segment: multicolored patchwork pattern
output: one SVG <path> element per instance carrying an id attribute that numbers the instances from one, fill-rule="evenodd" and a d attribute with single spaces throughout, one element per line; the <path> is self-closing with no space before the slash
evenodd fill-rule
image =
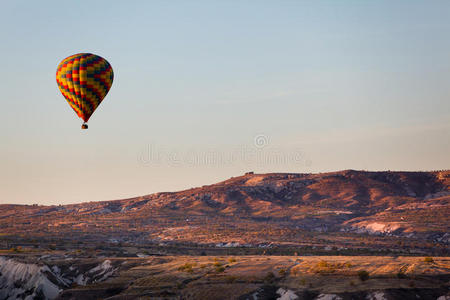
<path id="1" fill-rule="evenodd" d="M 80 53 L 65 58 L 58 66 L 56 74 L 56 81 L 61 92 L 69 104 L 81 119 L 86 123 L 92 114 L 102 101 L 108 92 L 112 84 L 114 75 L 112 68 L 106 60 L 99 56 L 88 53 Z"/>

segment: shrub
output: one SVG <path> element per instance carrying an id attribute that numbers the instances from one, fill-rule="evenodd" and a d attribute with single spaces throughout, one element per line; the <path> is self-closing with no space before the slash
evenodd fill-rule
<path id="1" fill-rule="evenodd" d="M 229 259 L 228 257 L 228 262 L 231 263 L 236 262 L 236 259 L 232 257 L 230 257 Z"/>
<path id="2" fill-rule="evenodd" d="M 397 278 L 402 279 L 404 279 L 408 277 L 404 274 L 406 273 L 404 273 L 400 271 L 400 272 L 397 273 Z"/>
<path id="3" fill-rule="evenodd" d="M 434 259 L 431 257 L 425 257 L 424 260 L 424 262 L 430 263 L 434 262 Z"/>
<path id="4" fill-rule="evenodd" d="M 221 273 L 225 271 L 225 268 L 222 266 L 217 266 L 216 268 L 216 272 L 219 273 Z"/>
<path id="5" fill-rule="evenodd" d="M 325 274 L 329 273 L 333 273 L 338 269 L 343 267 L 343 264 L 337 264 L 329 263 L 326 261 L 323 260 L 318 262 L 314 270 L 317 273 Z"/>
<path id="6" fill-rule="evenodd" d="M 279 275 L 284 276 L 286 274 L 286 270 L 285 269 L 281 269 L 278 271 Z"/>
<path id="7" fill-rule="evenodd" d="M 323 260 L 322 260 L 317 263 L 317 267 L 322 268 L 327 268 L 329 266 L 328 262 L 327 262 Z"/>
<path id="8" fill-rule="evenodd" d="M 216 261 L 215 261 L 213 265 L 216 267 L 222 266 L 222 264 L 220 262 Z"/>
<path id="9" fill-rule="evenodd" d="M 272 272 L 268 272 L 264 279 L 264 282 L 268 283 L 272 283 L 274 281 L 275 277 L 274 273 Z"/>
<path id="10" fill-rule="evenodd" d="M 24 250 L 22 246 L 16 246 L 18 247 L 14 247 L 10 249 L 11 252 L 15 252 L 20 253 L 18 252 L 23 252 Z"/>
<path id="11" fill-rule="evenodd" d="M 189 263 L 184 263 L 186 264 L 182 265 L 177 269 L 180 271 L 184 271 L 190 273 L 194 272 L 193 271 L 193 265 Z"/>
<path id="12" fill-rule="evenodd" d="M 367 271 L 363 270 L 362 270 L 357 273 L 357 274 L 359 278 L 361 281 L 365 281 L 369 279 L 369 273 Z"/>

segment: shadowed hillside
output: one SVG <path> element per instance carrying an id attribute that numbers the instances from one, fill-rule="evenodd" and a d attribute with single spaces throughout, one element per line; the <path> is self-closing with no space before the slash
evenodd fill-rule
<path id="1" fill-rule="evenodd" d="M 215 184 L 177 192 L 153 194 L 129 199 L 58 206 L 46 206 L 0 205 L 0 229 L 6 238 L 19 235 L 25 239 L 41 237 L 90 241 L 146 243 L 182 243 L 212 245 L 220 247 L 241 246 L 304 246 L 320 248 L 334 247 L 342 249 L 352 248 L 396 248 L 414 250 L 418 253 L 430 250 L 445 254 L 449 251 L 450 181 L 450 171 L 422 172 L 371 172 L 347 170 L 338 172 L 314 174 L 286 174 L 282 173 L 260 174 L 249 173 Z"/>

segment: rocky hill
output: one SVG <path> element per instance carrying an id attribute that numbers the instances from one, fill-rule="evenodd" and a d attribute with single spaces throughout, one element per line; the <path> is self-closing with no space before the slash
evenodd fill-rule
<path id="1" fill-rule="evenodd" d="M 215 184 L 177 192 L 158 193 L 129 199 L 58 206 L 22 205 L 0 205 L 0 230 L 4 236 L 21 236 L 25 238 L 57 238 L 99 241 L 144 243 L 149 242 L 178 242 L 221 246 L 252 245 L 302 245 L 345 248 L 368 245 L 383 247 L 387 244 L 391 247 L 396 244 L 419 249 L 423 247 L 438 248 L 448 254 L 450 238 L 450 171 L 418 172 L 373 172 L 346 170 L 337 172 L 313 174 L 272 173 L 268 174 L 256 174 L 250 173 Z"/>

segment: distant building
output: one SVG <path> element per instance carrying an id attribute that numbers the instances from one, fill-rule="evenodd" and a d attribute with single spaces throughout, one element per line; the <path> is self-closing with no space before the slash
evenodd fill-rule
<path id="1" fill-rule="evenodd" d="M 254 175 L 254 172 L 252 171 L 248 172 L 246 172 L 245 175 Z"/>

